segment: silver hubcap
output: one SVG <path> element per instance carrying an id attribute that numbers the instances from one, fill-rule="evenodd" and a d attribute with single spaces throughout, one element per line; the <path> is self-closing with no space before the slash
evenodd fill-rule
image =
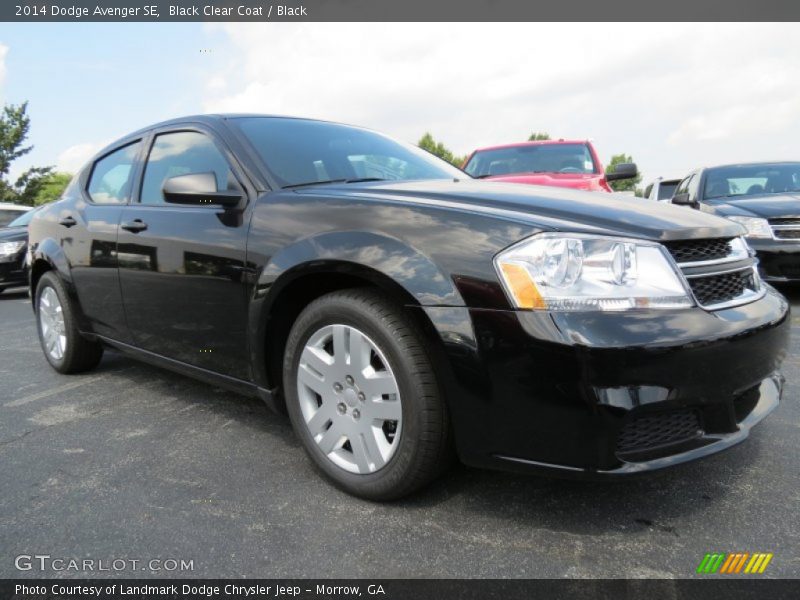
<path id="1" fill-rule="evenodd" d="M 336 324 L 324 327 L 312 335 L 306 344 L 301 355 L 297 375 L 297 386 L 301 410 L 307 428 L 320 449 L 333 463 L 350 472 L 364 474 L 375 472 L 386 465 L 396 450 L 401 435 L 402 419 L 401 401 L 397 381 L 385 356 L 370 338 L 354 327 Z"/>
<path id="2" fill-rule="evenodd" d="M 55 291 L 50 287 L 46 287 L 40 297 L 38 307 L 38 316 L 45 350 L 50 357 L 56 360 L 61 360 L 66 350 L 67 344 L 62 306 Z"/>

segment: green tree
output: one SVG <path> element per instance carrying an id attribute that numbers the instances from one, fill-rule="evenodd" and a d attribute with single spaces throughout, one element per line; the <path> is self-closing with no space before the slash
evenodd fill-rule
<path id="1" fill-rule="evenodd" d="M 529 135 L 528 141 L 543 141 L 552 139 L 548 132 L 534 132 Z"/>
<path id="2" fill-rule="evenodd" d="M 42 183 L 34 199 L 34 205 L 37 206 L 57 200 L 65 190 L 72 178 L 71 173 L 61 172 L 53 172 L 41 179 Z"/>
<path id="3" fill-rule="evenodd" d="M 610 187 L 615 191 L 635 191 L 637 186 L 641 181 L 641 174 L 637 174 L 635 178 L 621 180 L 609 182 Z M 621 154 L 613 155 L 609 163 L 605 169 L 607 173 L 613 173 L 616 165 L 623 163 L 631 163 L 635 162 L 632 156 L 623 153 Z"/>
<path id="4" fill-rule="evenodd" d="M 30 128 L 30 118 L 27 114 L 27 101 L 19 105 L 5 105 L 0 116 L 0 201 L 10 202 L 33 206 L 37 196 L 45 184 L 45 180 L 52 172 L 52 167 L 32 167 L 27 170 L 12 184 L 8 179 L 11 165 L 14 161 L 30 152 L 34 147 L 25 144 Z"/>
<path id="5" fill-rule="evenodd" d="M 450 163 L 455 166 L 460 168 L 466 158 L 466 157 L 454 155 L 442 142 L 437 142 L 429 132 L 426 132 L 419 141 L 417 145 L 421 148 Z"/>

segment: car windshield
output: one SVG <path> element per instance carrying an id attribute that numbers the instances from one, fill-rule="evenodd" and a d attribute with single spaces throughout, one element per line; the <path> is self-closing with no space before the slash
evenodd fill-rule
<path id="1" fill-rule="evenodd" d="M 0 227 L 4 227 L 8 226 L 11 222 L 20 217 L 20 215 L 26 216 L 27 212 L 23 212 L 19 210 L 15 210 L 7 209 L 0 208 Z"/>
<path id="2" fill-rule="evenodd" d="M 480 177 L 527 173 L 551 173 L 578 174 L 597 173 L 596 166 L 587 145 L 582 143 L 557 143 L 555 144 L 538 144 L 483 150 L 474 153 L 465 167 L 465 171 L 476 177 Z"/>
<path id="3" fill-rule="evenodd" d="M 232 119 L 260 156 L 269 172 L 282 188 L 330 182 L 351 182 L 369 180 L 405 180 L 448 179 L 464 177 L 464 173 L 442 160 L 414 146 L 398 142 L 375 132 L 345 125 L 309 120 L 273 117 L 245 117 Z"/>
<path id="4" fill-rule="evenodd" d="M 776 163 L 772 164 L 744 165 L 713 168 L 707 171 L 706 181 L 703 195 L 704 199 L 711 199 L 738 196 L 749 196 L 795 192 L 800 192 L 800 163 Z"/>
<path id="5" fill-rule="evenodd" d="M 37 210 L 32 210 L 25 212 L 9 223 L 8 223 L 7 227 L 18 227 L 27 226 L 30 222 L 34 215 Z"/>

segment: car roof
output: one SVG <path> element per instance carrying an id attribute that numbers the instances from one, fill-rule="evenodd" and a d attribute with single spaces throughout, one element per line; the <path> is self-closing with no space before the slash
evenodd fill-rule
<path id="1" fill-rule="evenodd" d="M 123 139 L 130 137 L 139 136 L 151 130 L 168 126 L 191 122 L 211 124 L 230 119 L 247 118 L 275 118 L 324 122 L 330 122 L 325 120 L 287 115 L 252 113 L 210 113 L 208 114 L 197 114 L 173 118 L 152 124 L 126 135 Z"/>
<path id="2" fill-rule="evenodd" d="M 520 142 L 482 147 L 475 150 L 475 152 L 521 147 L 543 145 L 577 144 L 585 144 L 589 142 L 589 140 L 583 139 L 558 139 L 556 140 L 541 140 Z"/>
<path id="3" fill-rule="evenodd" d="M 115 148 L 127 143 L 135 138 L 139 138 L 155 129 L 189 123 L 212 125 L 229 119 L 244 118 L 275 118 L 333 123 L 320 119 L 274 114 L 250 113 L 207 113 L 182 116 L 154 123 L 134 131 L 116 139 L 104 147 L 91 158 L 86 164 L 91 163 Z"/>
<path id="4" fill-rule="evenodd" d="M 800 161 L 775 160 L 777 161 L 761 161 L 749 162 L 733 163 L 714 165 L 702 167 L 701 170 L 704 170 L 720 168 L 737 167 L 757 166 L 766 165 L 785 165 L 800 164 Z"/>

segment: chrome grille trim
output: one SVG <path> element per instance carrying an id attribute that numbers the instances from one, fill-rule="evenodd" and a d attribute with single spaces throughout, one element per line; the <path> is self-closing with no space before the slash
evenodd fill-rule
<path id="1" fill-rule="evenodd" d="M 800 240 L 800 217 L 780 217 L 776 218 L 768 219 L 772 234 L 773 239 L 777 241 L 795 241 Z"/>
<path id="2" fill-rule="evenodd" d="M 757 271 L 757 260 L 753 256 L 752 249 L 745 258 L 728 243 L 729 255 L 702 261 L 681 262 L 677 259 L 685 255 L 675 248 L 674 243 L 664 244 L 684 282 L 686 288 L 698 306 L 706 310 L 718 310 L 746 304 L 762 298 L 766 293 Z M 716 296 L 726 296 L 725 292 L 729 292 L 738 289 L 742 290 L 737 296 L 712 302 L 703 301 Z M 738 273 L 742 275 L 740 280 L 725 275 L 733 276 Z M 700 273 L 696 270 L 704 268 L 708 269 Z"/>

